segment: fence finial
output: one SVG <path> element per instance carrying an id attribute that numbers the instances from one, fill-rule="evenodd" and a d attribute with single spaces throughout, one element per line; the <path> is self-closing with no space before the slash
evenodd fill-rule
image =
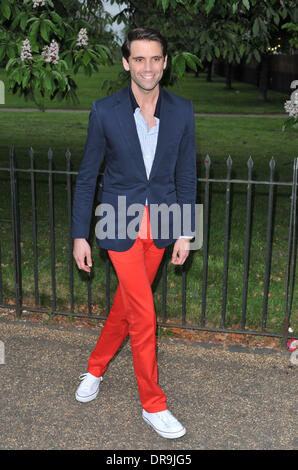
<path id="1" fill-rule="evenodd" d="M 34 151 L 32 147 L 30 147 L 29 152 L 29 160 L 30 158 L 31 167 L 33 166 L 34 156 Z"/>
<path id="2" fill-rule="evenodd" d="M 247 162 L 247 165 L 250 170 L 253 166 L 254 164 L 252 157 L 250 156 Z"/>
<path id="3" fill-rule="evenodd" d="M 272 157 L 269 163 L 270 168 L 272 171 L 275 167 L 275 160 L 273 156 Z"/>
<path id="4" fill-rule="evenodd" d="M 211 160 L 208 154 L 207 154 L 205 158 L 204 164 L 205 162 L 205 168 L 208 169 L 209 169 L 211 164 Z"/>
<path id="5" fill-rule="evenodd" d="M 65 154 L 67 160 L 70 160 L 71 156 L 71 153 L 68 147 Z"/>
<path id="6" fill-rule="evenodd" d="M 226 161 L 226 163 L 229 170 L 232 166 L 233 161 L 232 160 L 231 156 L 229 155 Z"/>
<path id="7" fill-rule="evenodd" d="M 13 158 L 15 154 L 15 151 L 14 144 L 10 147 L 9 156 L 10 154 L 10 158 Z"/>

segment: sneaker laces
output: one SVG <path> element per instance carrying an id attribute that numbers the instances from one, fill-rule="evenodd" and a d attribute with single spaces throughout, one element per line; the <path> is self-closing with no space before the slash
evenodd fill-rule
<path id="1" fill-rule="evenodd" d="M 177 420 L 172 414 L 169 410 L 165 410 L 161 412 L 158 412 L 160 418 L 165 424 L 169 424 L 175 422 L 177 422 Z"/>
<path id="2" fill-rule="evenodd" d="M 87 373 L 84 373 L 79 376 L 79 380 L 82 381 L 84 381 L 86 378 L 91 376 L 91 373 L 90 375 L 87 371 Z M 97 377 L 93 376 L 94 379 L 100 379 L 100 383 L 102 381 L 102 377 Z"/>
<path id="3" fill-rule="evenodd" d="M 79 380 L 82 381 L 86 378 L 88 373 L 84 373 L 79 376 Z"/>

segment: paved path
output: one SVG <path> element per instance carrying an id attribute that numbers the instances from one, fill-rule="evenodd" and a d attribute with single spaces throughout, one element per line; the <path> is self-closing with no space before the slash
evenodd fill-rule
<path id="1" fill-rule="evenodd" d="M 195 113 L 195 116 L 228 117 L 257 117 L 280 118 L 285 118 L 286 120 L 287 114 L 256 114 L 250 113 L 246 114 L 240 113 Z M 49 108 L 44 111 L 47 112 L 70 113 L 89 113 L 90 109 L 85 110 L 83 109 L 79 110 L 75 109 L 63 109 Z M 0 106 L 0 111 L 5 111 L 26 112 L 42 112 L 37 108 L 9 108 Z"/>
<path id="2" fill-rule="evenodd" d="M 0 320 L 0 338 L 5 344 L 5 363 L 0 366 L 1 391 L 0 408 L 0 449 L 44 449 L 143 450 L 250 449 L 294 449 L 298 447 L 297 412 L 297 388 L 298 366 L 291 365 L 288 352 L 253 352 L 224 350 L 221 346 L 200 343 L 188 344 L 167 339 L 158 340 L 159 383 L 168 396 L 168 407 L 185 425 L 188 433 L 180 439 L 168 440 L 160 437 L 141 419 L 141 410 L 133 368 L 129 342 L 125 343 L 108 367 L 97 400 L 84 404 L 77 402 L 74 397 L 79 375 L 85 372 L 88 358 L 94 347 L 98 334 L 91 330 L 45 326 L 38 324 Z"/>

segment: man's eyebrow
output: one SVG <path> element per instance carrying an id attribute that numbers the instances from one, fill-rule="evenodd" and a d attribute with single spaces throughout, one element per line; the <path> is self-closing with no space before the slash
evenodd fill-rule
<path id="1" fill-rule="evenodd" d="M 144 56 L 134 56 L 131 58 L 136 59 L 144 58 Z M 162 55 L 154 55 L 156 56 L 152 56 L 151 58 L 162 58 Z"/>

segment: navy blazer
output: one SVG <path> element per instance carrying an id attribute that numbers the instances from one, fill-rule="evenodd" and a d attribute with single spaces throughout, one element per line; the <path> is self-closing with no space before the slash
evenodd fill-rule
<path id="1" fill-rule="evenodd" d="M 105 167 L 98 198 L 101 203 L 99 210 L 109 204 L 115 214 L 114 232 L 110 238 L 97 237 L 97 243 L 103 248 L 118 251 L 127 251 L 133 244 L 135 238 L 126 235 L 126 229 L 134 223 L 137 234 L 142 213 L 127 211 L 131 204 L 144 204 L 147 197 L 151 217 L 152 204 L 156 205 L 177 203 L 181 209 L 181 235 L 190 235 L 189 230 L 194 234 L 195 228 L 196 175 L 195 126 L 192 102 L 160 88 L 161 100 L 159 133 L 155 155 L 149 179 L 147 177 L 141 148 L 136 128 L 128 86 L 122 90 L 92 103 L 84 154 L 76 181 L 72 217 L 72 238 L 84 238 L 88 239 L 95 193 L 98 186 L 97 180 L 100 167 L 105 159 Z M 159 248 L 166 247 L 179 237 L 173 231 L 173 214 L 169 210 L 169 217 L 159 214 L 156 229 L 152 234 L 155 245 Z M 186 208 L 191 218 L 191 225 L 186 234 L 183 230 L 183 212 Z M 97 224 L 107 225 L 107 213 L 103 209 L 99 214 Z M 164 232 L 164 223 L 169 233 Z"/>

